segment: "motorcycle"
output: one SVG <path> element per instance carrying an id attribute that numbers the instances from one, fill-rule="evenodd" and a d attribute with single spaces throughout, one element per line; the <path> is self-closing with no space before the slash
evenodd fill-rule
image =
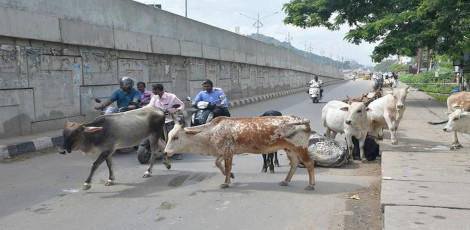
<path id="1" fill-rule="evenodd" d="M 151 150 L 150 143 L 148 139 L 146 139 L 139 145 L 137 150 L 138 160 L 141 164 L 147 164 L 149 161 L 151 157 L 152 152 Z M 163 129 L 163 133 L 164 135 L 162 138 L 165 143 L 168 138 L 167 123 L 165 123 L 165 125 Z M 162 111 L 165 113 L 163 114 L 168 115 L 169 113 L 168 108 Z M 178 104 L 176 104 L 171 107 L 175 109 L 180 107 L 180 105 Z"/>
<path id="2" fill-rule="evenodd" d="M 191 116 L 191 126 L 196 126 L 200 125 L 205 124 L 210 121 L 214 118 L 214 111 L 216 107 L 216 103 L 212 102 L 203 101 L 199 101 L 196 105 L 197 109 Z M 226 98 L 224 96 L 220 96 L 218 100 L 222 101 Z M 189 96 L 187 100 L 190 100 Z"/>
<path id="3" fill-rule="evenodd" d="M 308 92 L 313 103 L 317 103 L 323 98 L 320 96 L 321 88 L 321 84 L 317 83 L 315 83 L 310 85 L 309 92 Z"/>
<path id="4" fill-rule="evenodd" d="M 117 108 L 117 107 L 108 106 L 104 107 L 101 100 L 97 98 L 95 98 L 94 101 L 102 105 L 101 108 L 101 115 L 105 115 L 109 114 L 125 112 L 133 109 L 126 107 Z M 138 104 L 134 102 L 131 102 L 131 104 L 138 106 Z"/>

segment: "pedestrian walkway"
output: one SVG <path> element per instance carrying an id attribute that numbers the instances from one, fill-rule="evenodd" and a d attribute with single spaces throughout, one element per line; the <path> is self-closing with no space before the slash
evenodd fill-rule
<path id="1" fill-rule="evenodd" d="M 63 141 L 62 134 L 63 129 L 59 129 L 37 134 L 24 136 L 20 136 L 8 138 L 0 139 L 0 159 L 10 158 L 10 157 L 18 155 L 37 151 L 61 145 Z M 303 87 L 301 88 L 293 89 L 256 96 L 243 98 L 229 101 L 229 107 L 232 108 L 271 99 L 278 97 L 301 92 L 304 92 L 307 88 Z M 333 80 L 335 81 L 324 83 L 325 86 L 343 82 L 346 80 Z M 190 110 L 186 115 L 190 114 Z"/>
<path id="2" fill-rule="evenodd" d="M 453 134 L 442 131 L 443 125 L 430 126 L 426 121 L 441 121 L 447 119 L 447 109 L 445 105 L 422 92 L 411 90 L 407 98 L 405 115 L 399 126 L 398 133 L 398 146 L 392 146 L 387 138 L 381 143 L 382 153 L 382 173 L 381 204 L 384 215 L 384 230 L 405 229 L 470 229 L 470 197 L 468 196 L 470 189 L 470 136 L 466 134 L 459 134 L 459 139 L 464 148 L 457 150 L 450 150 Z M 402 83 L 399 87 L 406 87 Z"/>

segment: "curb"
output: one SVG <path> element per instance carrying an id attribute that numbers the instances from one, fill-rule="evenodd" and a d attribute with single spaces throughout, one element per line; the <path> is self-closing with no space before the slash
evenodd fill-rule
<path id="1" fill-rule="evenodd" d="M 23 154 L 34 152 L 45 149 L 57 146 L 61 146 L 63 142 L 63 138 L 61 134 L 60 136 L 47 137 L 43 137 L 39 138 L 29 141 L 21 142 L 16 144 L 5 146 L 0 146 L 0 159 L 6 159 Z M 229 108 L 233 108 L 241 106 L 275 98 L 282 96 L 293 94 L 305 91 L 305 86 L 300 88 L 294 89 L 278 92 L 262 95 L 246 98 L 239 99 L 228 103 Z M 330 82 L 324 84 L 325 86 L 343 82 L 349 80 L 340 80 L 336 81 Z"/>

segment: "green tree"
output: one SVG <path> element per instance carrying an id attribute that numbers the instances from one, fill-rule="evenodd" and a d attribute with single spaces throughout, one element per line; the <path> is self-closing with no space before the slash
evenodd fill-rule
<path id="1" fill-rule="evenodd" d="M 385 60 L 376 65 L 374 68 L 375 71 L 385 73 L 385 72 L 389 72 L 393 71 L 391 69 L 392 65 L 398 60 Z"/>
<path id="2" fill-rule="evenodd" d="M 392 72 L 397 72 L 406 71 L 410 68 L 406 65 L 404 65 L 396 63 L 394 64 L 390 67 L 390 68 Z"/>
<path id="3" fill-rule="evenodd" d="M 447 54 L 454 60 L 461 58 L 461 52 L 470 52 L 470 4 L 468 0 L 391 0 L 387 1 L 379 0 L 293 0 L 284 4 L 283 8 L 287 16 L 284 20 L 285 24 L 290 24 L 304 28 L 311 27 L 323 26 L 331 30 L 338 30 L 341 25 L 345 24 L 352 27 L 344 38 L 350 42 L 356 44 L 363 42 L 381 42 L 375 48 L 371 57 L 377 62 L 391 55 L 416 56 L 418 48 L 432 49 L 436 54 Z"/>

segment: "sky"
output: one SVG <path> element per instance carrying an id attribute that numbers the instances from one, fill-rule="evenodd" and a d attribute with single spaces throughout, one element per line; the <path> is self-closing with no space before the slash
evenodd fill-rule
<path id="1" fill-rule="evenodd" d="M 374 48 L 375 44 L 363 43 L 356 45 L 349 43 L 343 39 L 349 29 L 346 25 L 338 31 L 329 31 L 323 27 L 308 28 L 304 29 L 290 25 L 285 25 L 282 20 L 286 17 L 281 7 L 289 0 L 187 0 L 188 8 L 188 18 L 198 21 L 223 29 L 234 32 L 236 27 L 240 27 L 240 33 L 246 35 L 256 33 L 257 29 L 253 25 L 258 14 L 264 26 L 259 29 L 260 33 L 277 39 L 285 42 L 288 34 L 292 37 L 291 44 L 298 49 L 310 51 L 316 54 L 326 56 L 340 61 L 353 60 L 365 66 L 373 66 L 377 63 L 373 63 L 370 57 Z M 134 0 L 146 4 L 161 4 L 163 10 L 183 16 L 185 15 L 185 0 Z"/>

